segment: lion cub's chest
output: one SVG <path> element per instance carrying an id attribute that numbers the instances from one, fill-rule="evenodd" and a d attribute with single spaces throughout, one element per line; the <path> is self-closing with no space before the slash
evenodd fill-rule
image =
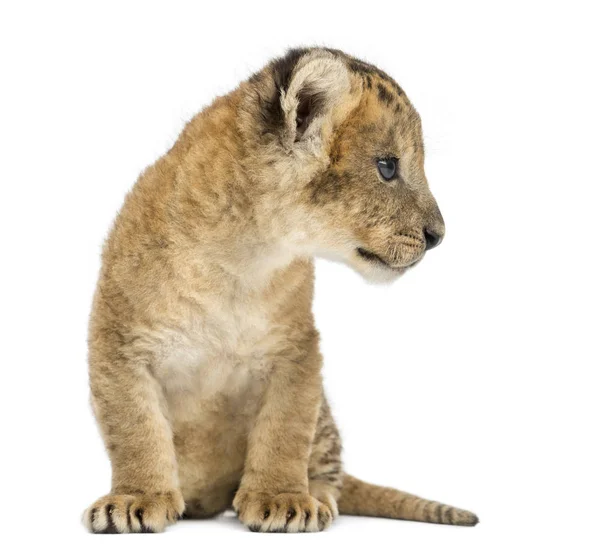
<path id="1" fill-rule="evenodd" d="M 214 310 L 207 315 L 196 313 L 174 330 L 167 332 L 156 369 L 156 374 L 165 392 L 170 411 L 176 417 L 190 421 L 203 416 L 202 412 L 208 410 L 214 412 L 226 410 L 231 414 L 241 414 L 248 410 L 254 410 L 254 404 L 260 397 L 264 389 L 270 366 L 268 354 L 274 343 L 272 324 L 268 313 L 258 307 L 248 304 L 234 308 Z"/>

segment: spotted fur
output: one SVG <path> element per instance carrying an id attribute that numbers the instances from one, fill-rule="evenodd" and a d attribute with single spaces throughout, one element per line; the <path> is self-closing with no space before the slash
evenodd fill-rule
<path id="1" fill-rule="evenodd" d="M 233 507 L 246 527 L 259 532 L 312 532 L 327 528 L 339 512 L 468 525 L 477 521 L 473 514 L 393 490 L 367 485 L 343 473 L 340 437 L 323 392 L 318 336 L 311 311 L 313 292 L 313 255 L 337 257 L 371 280 L 387 281 L 398 277 L 422 258 L 432 235 L 442 239 L 445 225 L 425 179 L 420 119 L 401 88 L 383 71 L 334 49 L 297 49 L 276 60 L 190 120 L 172 149 L 142 174 L 125 201 L 105 245 L 89 328 L 89 363 L 92 404 L 112 465 L 112 491 L 85 510 L 84 523 L 92 532 L 159 532 L 182 516 L 205 518 Z M 399 174 L 389 183 L 377 174 L 377 158 L 398 158 Z"/>

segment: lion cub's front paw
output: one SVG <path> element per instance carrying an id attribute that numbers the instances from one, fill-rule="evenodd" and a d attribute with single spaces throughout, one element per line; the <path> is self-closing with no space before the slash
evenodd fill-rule
<path id="1" fill-rule="evenodd" d="M 175 522 L 182 515 L 184 508 L 184 503 L 180 491 L 161 493 L 133 494 L 111 494 L 99 499 L 83 513 L 83 522 L 89 531 L 96 533 L 145 533 L 162 532 L 166 526 Z"/>
<path id="2" fill-rule="evenodd" d="M 240 490 L 236 495 L 233 506 L 237 513 L 239 518 L 251 531 L 264 532 L 314 532 L 321 531 L 330 526 L 334 518 L 334 512 L 330 506 L 318 500 L 306 493 L 285 493 L 274 495 L 258 492 Z"/>

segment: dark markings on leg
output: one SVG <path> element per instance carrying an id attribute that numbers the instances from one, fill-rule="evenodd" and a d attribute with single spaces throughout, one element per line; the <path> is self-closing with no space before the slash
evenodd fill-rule
<path id="1" fill-rule="evenodd" d="M 337 467 L 333 469 L 326 472 L 322 472 L 315 475 L 315 476 L 311 477 L 311 479 L 318 479 L 323 478 L 328 476 L 337 475 L 339 474 L 341 470 L 341 466 L 338 465 Z"/>

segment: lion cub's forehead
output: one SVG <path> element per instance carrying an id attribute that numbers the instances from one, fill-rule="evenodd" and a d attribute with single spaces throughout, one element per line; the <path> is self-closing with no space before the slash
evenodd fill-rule
<path id="1" fill-rule="evenodd" d="M 348 65 L 354 75 L 362 81 L 363 98 L 357 114 L 356 123 L 373 132 L 385 136 L 391 147 L 393 142 L 399 146 L 410 147 L 423 150 L 420 117 L 403 90 L 396 81 L 377 67 L 358 60 L 351 60 Z"/>

